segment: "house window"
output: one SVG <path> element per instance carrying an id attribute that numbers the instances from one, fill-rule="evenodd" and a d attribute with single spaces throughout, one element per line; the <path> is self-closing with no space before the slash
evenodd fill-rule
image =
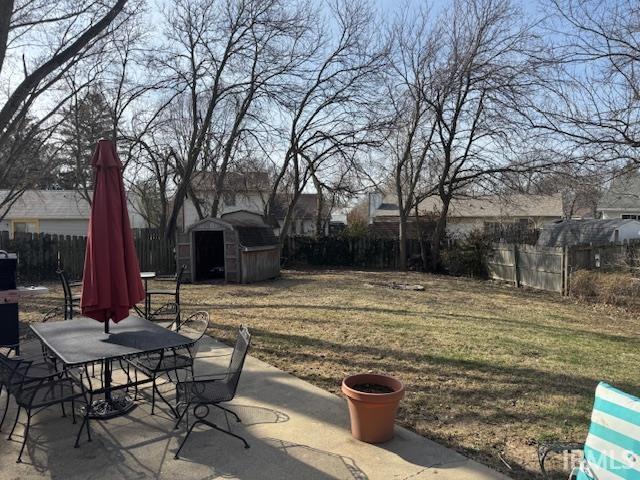
<path id="1" fill-rule="evenodd" d="M 235 192 L 224 192 L 223 196 L 224 200 L 224 204 L 227 206 L 236 206 L 236 197 Z"/>
<path id="2" fill-rule="evenodd" d="M 631 219 L 638 220 L 640 216 L 640 215 L 632 214 L 623 214 L 622 216 L 621 214 L 621 219 Z"/>
<path id="3" fill-rule="evenodd" d="M 12 221 L 12 233 L 14 236 L 17 232 L 18 234 L 25 233 L 38 233 L 39 227 L 38 220 L 29 219 L 20 220 L 16 220 Z"/>

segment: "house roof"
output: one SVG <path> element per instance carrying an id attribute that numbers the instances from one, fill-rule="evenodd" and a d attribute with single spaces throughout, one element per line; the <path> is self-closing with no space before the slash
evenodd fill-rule
<path id="1" fill-rule="evenodd" d="M 299 197 L 294 210 L 294 218 L 301 220 L 311 220 L 315 219 L 317 206 L 318 197 L 317 193 L 303 193 Z M 276 198 L 276 202 L 272 209 L 272 214 L 276 219 L 281 220 L 285 218 L 288 206 L 290 200 L 290 196 L 286 194 L 279 194 Z M 325 214 L 328 218 L 330 214 L 328 206 L 325 204 Z"/>
<path id="2" fill-rule="evenodd" d="M 23 194 L 11 207 L 4 219 L 28 218 L 41 219 L 88 219 L 90 215 L 90 205 L 78 192 L 70 190 L 27 190 Z M 9 194 L 9 190 L 0 190 L 0 198 L 5 198 Z"/>
<path id="3" fill-rule="evenodd" d="M 223 183 L 223 190 L 229 192 L 266 191 L 270 188 L 270 181 L 268 173 L 263 171 L 255 171 L 251 172 L 226 172 Z M 195 172 L 192 178 L 192 184 L 195 190 L 204 191 L 213 190 L 217 176 L 215 173 L 202 171 Z"/>
<path id="4" fill-rule="evenodd" d="M 533 195 L 515 194 L 506 196 L 488 196 L 457 198 L 452 200 L 449 209 L 449 217 L 466 218 L 491 217 L 499 218 L 510 217 L 542 217 L 563 218 L 563 204 L 561 194 L 551 195 Z M 398 208 L 395 195 L 387 195 L 380 206 L 376 211 L 376 216 L 398 216 Z M 442 208 L 442 203 L 439 197 L 429 197 L 421 202 L 419 206 L 420 215 L 427 215 L 438 212 Z"/>
<path id="5" fill-rule="evenodd" d="M 597 245 L 605 245 L 611 242 L 616 230 L 625 225 L 630 224 L 636 224 L 640 231 L 640 221 L 629 219 L 611 219 L 607 220 L 597 219 L 589 219 L 587 220 L 565 220 L 560 222 L 548 224 L 544 226 L 537 241 L 537 245 L 549 247 L 558 246 L 588 244 Z"/>
<path id="6" fill-rule="evenodd" d="M 603 196 L 598 206 L 598 210 L 626 210 L 624 209 L 636 210 L 640 210 L 640 175 L 636 174 L 628 174 L 618 178 L 613 183 L 611 187 Z"/>

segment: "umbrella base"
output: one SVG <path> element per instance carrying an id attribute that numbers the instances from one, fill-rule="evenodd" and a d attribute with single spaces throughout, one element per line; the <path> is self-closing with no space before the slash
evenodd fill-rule
<path id="1" fill-rule="evenodd" d="M 121 396 L 113 396 L 109 399 L 105 399 L 94 401 L 91 405 L 89 413 L 89 418 L 94 419 L 101 419 L 103 420 L 119 416 L 126 414 L 135 408 L 135 404 L 133 398 L 129 395 L 123 395 Z"/>

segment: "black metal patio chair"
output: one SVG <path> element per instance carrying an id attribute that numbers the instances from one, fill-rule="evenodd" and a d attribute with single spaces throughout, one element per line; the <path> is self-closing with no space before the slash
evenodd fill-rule
<path id="1" fill-rule="evenodd" d="M 235 396 L 247 353 L 250 346 L 251 336 L 247 328 L 243 326 L 239 329 L 238 334 L 228 369 L 222 374 L 193 377 L 177 383 L 177 412 L 182 407 L 184 408 L 178 417 L 175 427 L 177 429 L 185 416 L 187 421 L 187 432 L 174 457 L 178 459 L 181 451 L 195 426 L 202 424 L 238 439 L 244 443 L 245 448 L 249 448 L 248 442 L 242 437 L 207 420 L 210 411 L 209 407 L 213 406 L 231 414 L 237 422 L 241 422 L 240 416 L 219 404 L 233 400 Z M 193 409 L 193 413 L 197 420 L 189 427 L 188 414 L 189 409 Z"/>
<path id="2" fill-rule="evenodd" d="M 5 346 L 0 349 L 0 358 L 6 359 L 13 364 L 21 361 L 26 358 L 30 359 L 30 372 L 32 376 L 39 377 L 43 377 L 51 375 L 57 372 L 56 364 L 49 359 L 42 347 L 41 343 L 36 340 L 31 340 L 26 342 L 22 342 L 20 346 L 21 355 L 16 357 L 17 346 Z M 6 389 L 5 403 L 0 423 L 0 430 L 1 430 L 7 415 L 11 394 L 11 387 L 14 380 L 7 369 L 0 369 L 0 394 Z M 62 405 L 63 415 L 65 409 Z"/>
<path id="3" fill-rule="evenodd" d="M 33 333 L 30 328 L 25 336 L 29 345 L 39 346 L 42 353 L 42 358 L 45 362 L 50 363 L 56 368 L 57 366 L 57 358 Z M 64 311 L 59 307 L 54 307 L 46 312 L 42 318 L 40 323 L 45 323 L 51 321 L 53 321 L 57 318 L 64 318 Z M 36 355 L 31 353 L 32 348 L 27 347 L 23 347 L 26 355 L 34 357 Z"/>
<path id="4" fill-rule="evenodd" d="M 82 282 L 70 282 L 64 270 L 61 269 L 56 272 L 60 278 L 62 284 L 64 295 L 64 319 L 73 319 L 74 308 L 80 306 L 81 296 L 81 292 L 74 292 L 74 289 L 82 286 Z"/>
<path id="5" fill-rule="evenodd" d="M 0 357 L 0 375 L 4 382 L 9 394 L 13 397 L 18 407 L 13 426 L 7 440 L 11 440 L 23 409 L 27 415 L 22 444 L 17 460 L 19 464 L 27 442 L 32 417 L 39 412 L 51 406 L 71 403 L 73 422 L 76 423 L 75 408 L 76 399 L 86 404 L 85 414 L 74 445 L 77 449 L 82 430 L 86 427 L 87 437 L 91 441 L 88 416 L 89 408 L 89 400 L 82 383 L 77 383 L 63 371 L 55 371 L 47 375 L 42 375 L 41 371 L 34 367 L 34 361 L 22 358 Z"/>
<path id="6" fill-rule="evenodd" d="M 163 281 L 170 280 L 175 281 L 175 288 L 159 289 L 153 289 L 146 292 L 147 300 L 147 305 L 151 305 L 152 299 L 155 296 L 172 296 L 175 304 L 180 305 L 180 291 L 183 275 L 186 269 L 186 265 L 182 265 L 175 277 L 156 277 L 156 280 Z"/>
<path id="7" fill-rule="evenodd" d="M 151 415 L 155 414 L 155 396 L 158 395 L 164 403 L 168 405 L 174 415 L 178 415 L 171 403 L 167 401 L 158 388 L 157 383 L 157 378 L 162 375 L 167 375 L 171 381 L 170 375 L 173 371 L 178 377 L 178 371 L 187 370 L 193 375 L 193 365 L 201 340 L 209 326 L 209 314 L 202 310 L 191 315 L 184 320 L 167 325 L 167 328 L 178 331 L 183 335 L 191 339 L 191 343 L 181 348 L 177 348 L 160 351 L 127 360 L 127 364 L 134 368 L 136 385 L 138 381 L 138 371 L 152 379 L 152 406 Z M 136 386 L 135 394 L 137 398 L 138 391 Z M 179 315 L 179 307 L 176 314 Z"/>

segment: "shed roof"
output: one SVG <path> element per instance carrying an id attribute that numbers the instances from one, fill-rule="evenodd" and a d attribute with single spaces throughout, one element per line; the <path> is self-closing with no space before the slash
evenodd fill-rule
<path id="1" fill-rule="evenodd" d="M 23 218 L 46 219 L 88 219 L 90 215 L 90 205 L 78 192 L 71 190 L 27 190 L 16 201 L 11 207 L 5 218 L 8 219 Z M 4 199 L 9 194 L 9 190 L 0 190 L 0 199 Z"/>
<path id="2" fill-rule="evenodd" d="M 640 229 L 640 221 L 629 219 L 611 219 L 607 220 L 599 219 L 589 219 L 587 220 L 565 220 L 560 222 L 548 224 L 543 227 L 538 240 L 537 245 L 550 247 L 554 246 L 577 245 L 583 244 L 604 245 L 611 243 L 616 230 L 630 223 L 637 224 L 638 229 Z"/>
<path id="3" fill-rule="evenodd" d="M 259 224 L 253 219 L 249 220 L 231 217 L 226 219 L 214 218 L 206 218 L 192 225 L 188 230 L 204 230 L 207 224 L 215 224 L 225 228 L 237 231 L 240 245 L 245 248 L 249 248 L 278 246 L 279 242 L 273 231 L 273 229 L 265 223 Z"/>

